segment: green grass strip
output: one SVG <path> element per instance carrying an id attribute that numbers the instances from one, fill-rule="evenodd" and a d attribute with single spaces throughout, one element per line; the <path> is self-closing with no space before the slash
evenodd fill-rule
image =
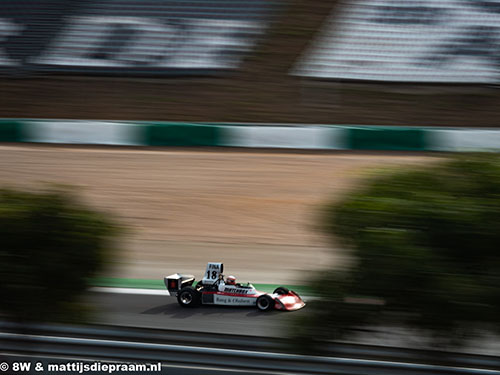
<path id="1" fill-rule="evenodd" d="M 90 285 L 94 287 L 108 287 L 125 288 L 148 289 L 165 289 L 163 279 L 138 279 L 122 278 L 100 277 L 90 279 Z M 310 288 L 306 286 L 288 285 L 282 285 L 302 295 L 312 295 L 312 292 Z M 271 293 L 280 285 L 276 284 L 253 284 L 256 289 L 265 292 Z"/>

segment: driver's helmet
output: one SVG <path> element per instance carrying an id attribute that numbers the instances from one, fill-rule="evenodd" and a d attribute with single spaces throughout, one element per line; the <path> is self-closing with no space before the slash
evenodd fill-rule
<path id="1" fill-rule="evenodd" d="M 236 278 L 233 276 L 228 276 L 226 279 L 226 284 L 231 285 L 235 285 L 236 283 Z"/>

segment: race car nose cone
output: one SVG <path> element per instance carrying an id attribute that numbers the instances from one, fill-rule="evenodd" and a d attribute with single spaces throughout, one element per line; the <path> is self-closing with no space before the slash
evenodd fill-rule
<path id="1" fill-rule="evenodd" d="M 300 309 L 304 307 L 305 306 L 305 302 L 303 301 L 299 295 L 291 291 L 287 294 L 281 295 L 278 298 L 285 310 L 290 311 L 292 311 Z"/>

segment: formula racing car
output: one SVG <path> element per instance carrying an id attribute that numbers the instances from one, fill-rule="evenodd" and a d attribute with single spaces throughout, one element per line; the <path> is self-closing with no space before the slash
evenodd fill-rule
<path id="1" fill-rule="evenodd" d="M 196 307 L 200 305 L 256 306 L 260 311 L 268 311 L 274 309 L 278 310 L 291 311 L 300 309 L 305 306 L 305 303 L 298 294 L 283 287 L 276 288 L 272 294 L 259 291 L 250 283 L 242 284 L 236 283 L 234 276 L 229 276 L 224 280 L 222 263 L 208 263 L 203 279 L 194 286 L 195 277 L 192 275 L 182 275 L 177 273 L 164 278 L 165 284 L 171 296 L 176 296 L 179 304 L 183 307 Z"/>

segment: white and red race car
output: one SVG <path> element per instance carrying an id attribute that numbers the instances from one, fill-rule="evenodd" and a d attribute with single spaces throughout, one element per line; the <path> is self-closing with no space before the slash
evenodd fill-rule
<path id="1" fill-rule="evenodd" d="M 195 277 L 192 275 L 173 274 L 164 278 L 165 284 L 171 296 L 176 296 L 179 304 L 183 307 L 196 307 L 200 305 L 254 306 L 262 311 L 277 310 L 292 311 L 300 309 L 305 306 L 305 303 L 298 294 L 283 287 L 276 288 L 272 294 L 259 291 L 250 283 L 244 285 L 224 281 L 223 270 L 223 263 L 208 263 L 203 279 L 194 286 Z"/>

